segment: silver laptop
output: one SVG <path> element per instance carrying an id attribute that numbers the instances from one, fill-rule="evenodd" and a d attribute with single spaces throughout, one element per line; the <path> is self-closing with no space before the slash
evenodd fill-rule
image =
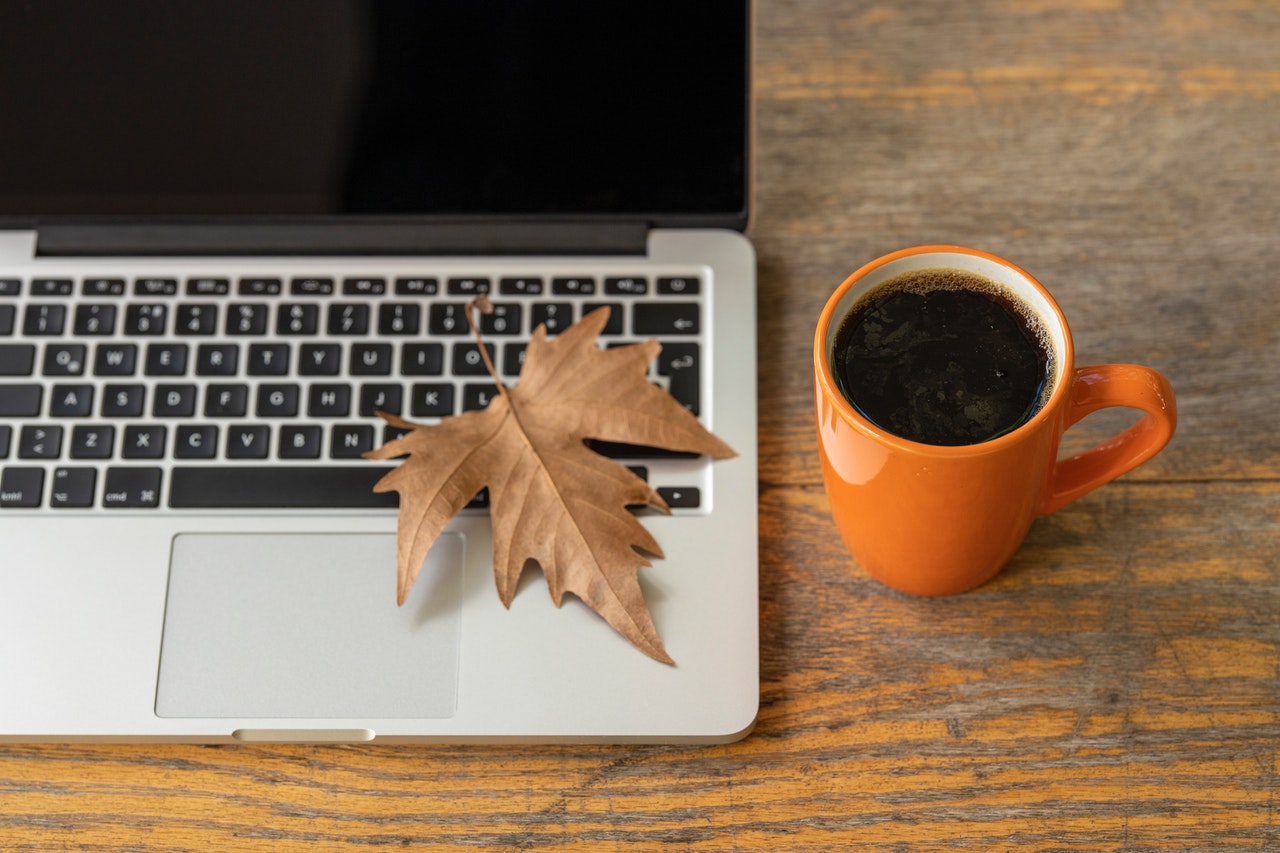
<path id="1" fill-rule="evenodd" d="M 755 262 L 744 231 L 749 206 L 749 11 L 747 2 L 458 2 L 170 3 L 89 1 L 0 7 L 0 653 L 0 741 L 516 741 L 725 742 L 751 730 L 758 704 Z M 650 375 L 739 454 L 723 461 L 611 444 L 597 448 L 647 479 L 673 508 L 669 517 L 647 509 L 639 516 L 666 554 L 639 573 L 647 605 L 674 666 L 643 655 L 576 598 L 554 607 L 541 571 L 527 569 L 509 610 L 495 592 L 485 492 L 455 518 L 429 553 L 406 604 L 396 606 L 396 495 L 371 491 L 390 465 L 360 455 L 392 436 L 376 409 L 423 423 L 486 405 L 496 386 L 479 367 L 462 311 L 481 292 L 500 308 L 484 335 L 508 384 L 516 381 L 525 341 L 539 323 L 554 334 L 598 304 L 612 307 L 601 347 L 654 338 L 664 345 Z"/>

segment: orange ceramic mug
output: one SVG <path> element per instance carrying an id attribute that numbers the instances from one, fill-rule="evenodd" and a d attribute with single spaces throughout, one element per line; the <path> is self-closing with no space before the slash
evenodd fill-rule
<path id="1" fill-rule="evenodd" d="M 1170 440 L 1176 425 L 1175 399 L 1167 379 L 1149 368 L 1125 363 L 1075 368 L 1070 330 L 1060 308 L 1041 284 L 1022 269 L 994 255 L 962 247 L 928 246 L 903 250 L 872 261 L 845 280 L 826 303 L 815 332 L 814 361 L 817 433 L 826 490 L 835 522 L 850 552 L 873 577 L 896 589 L 925 596 L 964 592 L 992 578 L 1019 547 L 1035 516 L 1047 514 L 1149 460 Z M 1011 291 L 1039 317 L 1053 344 L 1053 388 L 1028 421 L 1010 432 L 976 444 L 942 446 L 909 441 L 875 425 L 848 402 L 838 385 L 831 365 L 836 335 L 848 312 L 880 284 L 903 273 L 932 268 L 962 270 L 994 281 Z M 1062 433 L 1089 414 L 1107 407 L 1130 407 L 1146 412 L 1136 423 L 1109 440 L 1070 459 L 1057 458 Z"/>

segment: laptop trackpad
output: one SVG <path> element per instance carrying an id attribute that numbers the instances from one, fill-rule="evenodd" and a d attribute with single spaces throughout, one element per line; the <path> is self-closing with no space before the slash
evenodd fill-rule
<path id="1" fill-rule="evenodd" d="M 459 635 L 464 541 L 460 534 L 442 534 L 428 555 L 410 598 L 402 608 L 395 604 L 396 537 L 382 534 L 201 534 L 176 535 L 172 552 L 156 705 L 157 716 L 189 718 L 440 718 L 452 716 L 456 706 Z"/>

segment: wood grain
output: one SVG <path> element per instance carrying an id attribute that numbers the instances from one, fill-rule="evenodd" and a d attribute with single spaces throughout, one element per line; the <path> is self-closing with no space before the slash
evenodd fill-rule
<path id="1" fill-rule="evenodd" d="M 757 16 L 757 209 L 752 231 L 759 255 L 762 704 L 758 729 L 743 742 L 723 747 L 233 747 L 70 745 L 0 747 L 0 848 L 20 850 L 339 850 L 390 846 L 434 849 L 1167 851 L 1280 849 L 1276 810 L 1280 740 L 1280 443 L 1275 436 L 1280 318 L 1276 294 L 1280 199 L 1280 6 L 1259 0 L 1226 3 L 1039 0 L 881 4 L 827 0 L 760 0 Z M 1027 268 L 1055 293 L 1070 318 L 1081 362 L 1137 361 L 1166 372 L 1179 394 L 1180 429 L 1169 449 L 1139 471 L 1037 522 L 1012 564 L 995 581 L 968 595 L 937 600 L 905 597 L 871 582 L 841 549 L 829 519 L 813 450 L 810 371 L 812 325 L 829 291 L 858 265 L 888 250 L 929 242 L 958 242 L 1000 253 Z M 1115 430 L 1125 415 L 1084 422 L 1071 439 L 1084 447 Z"/>

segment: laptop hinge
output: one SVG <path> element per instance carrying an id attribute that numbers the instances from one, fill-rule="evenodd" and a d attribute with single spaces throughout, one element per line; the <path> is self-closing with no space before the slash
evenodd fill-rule
<path id="1" fill-rule="evenodd" d="M 624 221 L 601 223 L 565 222 L 433 222 L 425 223 L 350 222 L 317 224 L 48 224 L 40 226 L 36 250 L 39 255 L 58 256 L 110 255 L 124 256 L 349 255 L 533 255 L 561 254 L 644 255 L 649 231 L 646 222 Z"/>

